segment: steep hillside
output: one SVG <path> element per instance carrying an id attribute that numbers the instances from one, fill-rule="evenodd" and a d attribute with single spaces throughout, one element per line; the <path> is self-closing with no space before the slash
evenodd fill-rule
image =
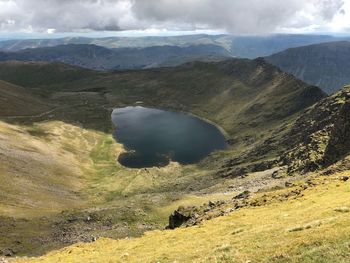
<path id="1" fill-rule="evenodd" d="M 81 79 L 89 78 L 99 75 L 99 73 L 94 71 L 81 68 L 77 67 L 73 67 L 59 62 L 55 63 L 41 62 L 27 62 L 10 61 L 6 62 L 0 62 L 0 79 L 13 83 L 20 86 L 35 88 L 42 86 L 46 86 L 58 83 L 62 85 L 66 83 Z M 41 90 L 45 91 L 46 87 Z"/>
<path id="2" fill-rule="evenodd" d="M 39 115 L 48 111 L 53 107 L 43 100 L 35 96 L 29 91 L 25 89 L 6 82 L 0 80 L 0 118 L 5 118 L 14 119 L 21 116 L 28 116 Z"/>
<path id="3" fill-rule="evenodd" d="M 281 158 L 283 164 L 288 165 L 288 169 L 290 173 L 295 172 L 304 173 L 327 167 L 341 161 L 350 154 L 349 138 L 350 126 L 350 87 L 347 86 L 337 93 L 321 101 L 309 109 L 296 121 L 291 130 L 284 139 L 285 143 L 290 145 L 289 150 Z M 349 169 L 349 165 L 345 161 L 345 165 L 342 169 Z"/>
<path id="4" fill-rule="evenodd" d="M 129 48 L 109 49 L 95 45 L 79 44 L 69 44 L 50 47 L 26 49 L 16 52 L 0 53 L 0 61 L 7 61 L 11 60 L 24 61 L 55 61 L 62 62 L 73 65 L 102 71 L 118 69 L 138 69 L 152 67 L 158 67 L 163 65 L 174 66 L 190 61 L 198 60 L 209 61 L 222 60 L 226 58 L 231 57 L 230 53 L 223 48 L 215 45 L 196 45 L 187 47 L 165 46 L 142 48 L 144 49 Z"/>
<path id="5" fill-rule="evenodd" d="M 333 42 L 295 48 L 289 49 L 266 58 L 267 61 L 279 67 L 284 71 L 289 73 L 306 82 L 320 87 L 329 94 L 336 92 L 345 85 L 350 83 L 350 42 L 345 41 L 341 42 Z"/>

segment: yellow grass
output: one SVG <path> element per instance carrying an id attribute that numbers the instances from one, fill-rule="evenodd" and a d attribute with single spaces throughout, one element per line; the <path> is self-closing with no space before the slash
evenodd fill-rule
<path id="1" fill-rule="evenodd" d="M 159 231 L 149 232 L 140 238 L 119 240 L 101 239 L 94 243 L 88 244 L 77 244 L 59 251 L 50 253 L 42 258 L 19 260 L 15 262 L 63 262 L 67 263 L 80 262 L 202 262 L 350 262 L 350 214 L 346 208 L 350 207 L 350 182 L 342 182 L 335 176 L 316 179 L 319 185 L 304 191 L 304 196 L 299 198 L 281 202 L 277 201 L 265 206 L 244 208 L 227 216 L 208 221 L 199 226 L 171 231 Z M 287 190 L 282 190 L 268 195 L 280 193 Z M 261 194 L 255 198 L 261 198 Z"/>

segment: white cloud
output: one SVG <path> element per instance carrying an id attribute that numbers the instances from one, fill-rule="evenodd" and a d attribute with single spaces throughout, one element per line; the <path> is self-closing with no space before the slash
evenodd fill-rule
<path id="1" fill-rule="evenodd" d="M 290 30 L 301 31 L 312 28 L 316 30 L 322 28 L 349 28 L 345 21 L 349 21 L 349 12 L 343 7 L 349 5 L 349 0 L 0 0 L 0 31 L 26 31 L 31 30 L 37 32 L 66 32 L 90 30 L 98 31 L 103 30 L 119 31 L 124 30 L 147 30 L 151 29 L 166 30 L 182 30 L 219 29 L 238 34 L 259 34 Z"/>

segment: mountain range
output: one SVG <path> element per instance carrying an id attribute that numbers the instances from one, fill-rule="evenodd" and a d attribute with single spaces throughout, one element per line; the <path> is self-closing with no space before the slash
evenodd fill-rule
<path id="1" fill-rule="evenodd" d="M 0 57 L 0 61 L 32 61 L 61 62 L 90 69 L 102 71 L 141 69 L 164 67 L 172 67 L 193 61 L 213 62 L 226 60 L 235 57 L 249 57 L 264 56 L 265 60 L 275 65 L 281 69 L 312 85 L 319 86 L 328 94 L 334 93 L 349 82 L 349 53 L 350 46 L 348 41 L 342 41 L 326 42 L 342 38 L 322 36 L 286 35 L 275 35 L 263 37 L 237 37 L 225 35 L 214 36 L 208 35 L 195 35 L 193 36 L 133 38 L 106 38 L 102 39 L 74 38 L 44 40 L 0 41 Z M 279 51 L 269 56 L 264 55 Z M 314 42 L 318 44 L 307 45 Z"/>
<path id="2" fill-rule="evenodd" d="M 84 44 L 101 46 L 109 49 L 122 48 L 143 48 L 161 46 L 171 46 L 184 47 L 198 45 L 213 45 L 221 47 L 227 50 L 233 57 L 250 58 L 254 58 L 271 55 L 289 48 L 325 42 L 339 41 L 349 39 L 346 37 L 338 37 L 326 35 L 313 35 L 279 34 L 263 36 L 243 36 L 221 35 L 210 35 L 201 34 L 197 35 L 174 36 L 164 37 L 118 37 L 96 38 L 71 37 L 56 39 L 27 39 L 0 41 L 0 51 L 13 52 L 29 48 L 50 47 L 61 45 L 74 44 Z"/>
<path id="3" fill-rule="evenodd" d="M 24 61 L 56 61 L 97 70 L 113 70 L 136 69 L 165 66 L 175 66 L 190 61 L 217 61 L 226 59 L 232 56 L 224 48 L 214 45 L 199 45 L 183 47 L 171 46 L 148 47 L 140 49 L 138 48 L 130 48 L 108 49 L 100 46 L 85 44 L 69 44 L 50 47 L 26 49 L 15 52 L 0 52 L 0 61 L 7 61 L 11 60 Z"/>

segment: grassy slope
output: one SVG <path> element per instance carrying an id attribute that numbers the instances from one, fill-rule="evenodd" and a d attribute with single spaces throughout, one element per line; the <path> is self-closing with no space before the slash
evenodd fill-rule
<path id="1" fill-rule="evenodd" d="M 17 116 L 26 116 L 37 115 L 50 110 L 52 106 L 40 99 L 35 96 L 29 91 L 23 88 L 0 80 L 0 118 L 14 118 Z"/>
<path id="2" fill-rule="evenodd" d="M 202 182 L 193 182 L 208 174 L 204 169 L 200 170 L 194 166 L 183 167 L 173 162 L 165 168 L 131 169 L 123 167 L 116 162 L 118 155 L 124 151 L 123 146 L 115 142 L 111 135 L 86 129 L 61 122 L 53 121 L 48 121 L 29 126 L 25 125 L 12 125 L 0 121 L 1 138 L 0 156 L 1 176 L 2 180 L 8 183 L 1 185 L 0 215 L 20 218 L 24 216 L 37 217 L 54 213 L 73 208 L 83 208 L 107 204 L 111 206 L 116 205 L 120 202 L 124 204 L 134 198 L 144 198 L 149 195 L 162 196 L 164 200 L 156 200 L 157 204 L 167 205 L 171 202 L 175 201 L 187 192 L 186 188 L 191 184 L 194 188 L 200 185 L 204 187 L 212 184 L 209 177 Z M 163 194 L 168 194 L 171 199 L 167 200 Z M 152 205 L 152 199 L 144 203 Z M 170 212 L 177 204 L 166 210 Z"/>
<path id="3" fill-rule="evenodd" d="M 94 77 L 99 74 L 94 71 L 86 69 L 76 67 L 72 67 L 58 62 L 51 63 L 47 62 L 26 62 L 11 61 L 0 63 L 0 79 L 25 87 L 38 88 L 41 86 L 45 86 L 46 89 L 50 84 L 60 83 L 62 84 L 83 78 Z"/>
<path id="4" fill-rule="evenodd" d="M 58 121 L 49 121 L 28 125 L 14 125 L 0 122 L 0 180 L 6 183 L 0 184 L 0 232 L 6 233 L 0 240 L 0 250 L 10 247 L 19 255 L 36 255 L 82 240 L 79 236 L 83 237 L 100 236 L 115 238 L 139 235 L 146 230 L 165 227 L 169 214 L 180 205 L 199 204 L 213 200 L 225 198 L 224 194 L 212 194 L 212 190 L 206 195 L 189 190 L 189 186 L 200 189 L 206 188 L 216 183 L 204 168 L 200 170 L 194 166 L 183 167 L 174 163 L 164 168 L 130 169 L 123 167 L 116 162 L 119 154 L 124 151 L 122 145 L 115 143 L 111 135 Z M 91 227 L 85 218 L 92 214 L 99 219 L 96 227 Z M 62 234 L 68 226 L 67 234 L 74 236 L 66 240 L 55 237 L 56 232 Z M 69 218 L 82 218 L 72 224 Z M 67 210 L 67 215 L 60 213 Z"/>
<path id="5" fill-rule="evenodd" d="M 24 259 L 16 262 L 130 262 L 291 262 L 348 262 L 350 258 L 348 251 L 350 228 L 348 223 L 350 190 L 348 182 L 344 182 L 338 179 L 341 174 L 335 176 L 312 179 L 317 186 L 306 189 L 300 197 L 285 201 L 278 201 L 276 196 L 301 187 L 298 185 L 292 188 L 257 195 L 252 198 L 268 200 L 265 206 L 244 208 L 227 216 L 208 221 L 198 226 L 170 231 L 160 231 L 150 232 L 140 238 L 125 240 L 117 240 L 101 239 L 91 244 L 78 244 L 37 259 Z"/>

